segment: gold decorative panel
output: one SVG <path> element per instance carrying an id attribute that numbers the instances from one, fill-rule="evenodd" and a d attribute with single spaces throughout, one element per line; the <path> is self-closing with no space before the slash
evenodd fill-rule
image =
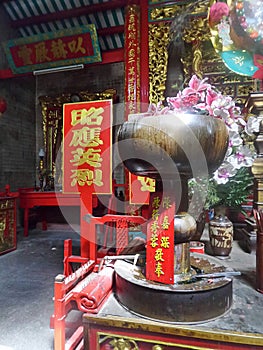
<path id="1" fill-rule="evenodd" d="M 183 13 L 186 7 L 187 6 L 177 5 L 171 5 L 173 6 L 156 7 L 149 10 L 149 20 L 152 21 L 162 21 L 165 19 L 170 19 L 174 18 L 175 15 L 178 15 Z"/>
<path id="2" fill-rule="evenodd" d="M 175 60 L 182 65 L 183 82 L 179 79 L 177 86 L 187 83 L 192 75 L 195 74 L 202 78 L 208 77 L 210 83 L 216 86 L 222 93 L 230 95 L 239 102 L 244 104 L 248 96 L 252 92 L 257 91 L 257 82 L 251 77 L 238 75 L 227 68 L 221 58 L 215 51 L 210 39 L 210 31 L 207 20 L 208 12 L 210 1 L 206 0 L 195 3 L 190 1 L 182 3 L 178 2 L 161 6 L 162 1 L 151 1 L 149 11 L 149 103 L 156 103 L 165 100 L 166 93 L 167 77 L 173 72 L 169 71 L 168 62 L 170 58 L 169 46 L 172 41 L 176 41 L 181 34 L 182 41 L 182 45 L 176 48 L 177 52 L 173 52 Z"/>
<path id="3" fill-rule="evenodd" d="M 149 27 L 149 91 L 149 99 L 150 103 L 157 103 L 160 101 L 164 100 L 164 94 L 166 78 L 167 70 L 167 65 L 168 53 L 167 48 L 169 41 L 169 24 L 165 23 L 158 24 L 150 24 Z"/>

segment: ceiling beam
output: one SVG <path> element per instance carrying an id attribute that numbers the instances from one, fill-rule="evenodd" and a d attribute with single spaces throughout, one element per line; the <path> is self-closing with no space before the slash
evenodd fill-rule
<path id="1" fill-rule="evenodd" d="M 99 12 L 103 12 L 109 10 L 117 9 L 125 7 L 130 1 L 124 0 L 113 0 L 115 1 L 110 1 L 98 4 L 88 5 L 88 6 L 71 9 L 48 14 L 46 15 L 41 15 L 23 19 L 15 20 L 17 21 L 12 21 L 11 25 L 13 28 L 17 28 L 41 23 L 45 23 L 74 17 L 78 17 L 89 14 Z"/>
<path id="2" fill-rule="evenodd" d="M 97 30 L 98 35 L 101 36 L 116 34 L 120 33 L 124 33 L 124 25 L 120 25 L 122 26 L 117 26 L 106 28 L 102 28 Z"/>

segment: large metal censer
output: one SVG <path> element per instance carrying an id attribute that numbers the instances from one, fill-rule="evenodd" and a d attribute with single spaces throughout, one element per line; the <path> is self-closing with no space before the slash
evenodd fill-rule
<path id="1" fill-rule="evenodd" d="M 189 243 L 195 231 L 196 221 L 188 213 L 188 179 L 194 177 L 212 173 L 219 167 L 223 160 L 228 146 L 228 131 L 223 121 L 206 116 L 194 114 L 175 114 L 148 116 L 136 115 L 120 127 L 118 134 L 118 140 L 119 154 L 126 168 L 132 173 L 139 176 L 147 176 L 156 180 L 156 193 L 173 198 L 173 203 L 177 203 L 179 193 L 175 194 L 175 189 L 181 186 L 181 201 L 179 205 L 175 205 L 178 214 L 174 216 L 174 273 L 174 279 L 173 284 L 166 284 L 147 279 L 147 260 L 146 265 L 141 267 L 135 266 L 126 261 L 117 261 L 115 266 L 116 276 L 116 296 L 119 302 L 131 312 L 141 316 L 155 320 L 176 323 L 197 323 L 217 318 L 229 310 L 232 304 L 232 278 L 224 274 L 228 272 L 225 267 L 220 265 L 209 256 L 190 256 Z M 208 274 L 221 273 L 221 276 L 210 279 Z M 155 194 L 151 193 L 150 204 L 154 202 Z M 205 276 L 199 274 L 205 272 Z"/>
<path id="2" fill-rule="evenodd" d="M 188 281 L 180 283 L 175 282 L 173 285 L 166 285 L 146 280 L 141 268 L 126 261 L 120 260 L 115 262 L 116 282 L 116 297 L 119 302 L 132 313 L 152 320 L 171 323 L 182 323 L 191 324 L 200 323 L 215 319 L 224 314 L 231 308 L 232 302 L 232 282 L 231 271 L 221 265 L 212 257 L 200 254 L 191 254 L 192 276 Z M 205 271 L 204 277 L 198 277 L 197 271 Z M 212 276 L 218 274 L 219 277 Z"/>

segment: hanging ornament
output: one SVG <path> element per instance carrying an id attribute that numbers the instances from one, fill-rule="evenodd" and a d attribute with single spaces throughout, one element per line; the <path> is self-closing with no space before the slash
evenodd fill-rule
<path id="1" fill-rule="evenodd" d="M 2 97 L 0 97 L 0 116 L 6 111 L 7 105 L 6 100 Z"/>

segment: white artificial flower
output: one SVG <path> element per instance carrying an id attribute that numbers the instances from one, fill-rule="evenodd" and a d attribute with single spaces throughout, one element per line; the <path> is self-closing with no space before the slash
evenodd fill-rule
<path id="1" fill-rule="evenodd" d="M 239 146 L 243 144 L 243 141 L 238 131 L 236 130 L 229 129 L 229 143 L 230 147 L 232 147 Z"/>
<path id="2" fill-rule="evenodd" d="M 245 128 L 246 133 L 249 135 L 253 135 L 253 133 L 258 133 L 259 131 L 259 127 L 260 123 L 258 118 L 252 116 L 248 118 Z"/>
<path id="3" fill-rule="evenodd" d="M 214 175 L 214 179 L 217 183 L 218 184 L 226 184 L 229 180 L 232 177 L 236 174 L 237 170 L 233 165 L 227 161 L 224 161 L 222 165 L 215 171 Z"/>
<path id="4" fill-rule="evenodd" d="M 237 169 L 239 169 L 243 167 L 251 167 L 253 163 L 254 159 L 254 154 L 247 145 L 241 145 L 236 149 L 234 154 L 230 155 L 227 160 Z"/>

